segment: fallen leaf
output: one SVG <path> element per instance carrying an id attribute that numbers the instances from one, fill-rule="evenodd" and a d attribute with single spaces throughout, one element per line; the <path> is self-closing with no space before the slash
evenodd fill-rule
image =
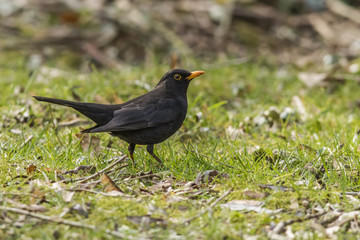
<path id="1" fill-rule="evenodd" d="M 26 169 L 27 173 L 28 176 L 33 175 L 34 171 L 38 168 L 33 164 L 30 164 Z"/>
<path id="2" fill-rule="evenodd" d="M 105 192 L 116 191 L 121 192 L 122 194 L 122 192 L 118 187 L 107 174 L 104 173 L 101 177 L 101 182 L 104 186 L 105 188 Z"/>
<path id="3" fill-rule="evenodd" d="M 249 200 L 233 200 L 226 203 L 222 204 L 219 205 L 224 208 L 229 208 L 230 210 L 239 211 L 254 211 L 259 213 L 263 213 L 270 214 L 277 213 L 281 211 L 282 211 L 282 209 L 274 210 L 267 209 L 262 207 L 264 204 L 265 203 L 261 201 Z"/>

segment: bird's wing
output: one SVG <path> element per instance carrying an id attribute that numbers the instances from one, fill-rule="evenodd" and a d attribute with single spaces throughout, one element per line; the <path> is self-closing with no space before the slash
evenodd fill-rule
<path id="1" fill-rule="evenodd" d="M 107 124 L 91 129 L 91 132 L 103 132 L 124 131 L 137 130 L 151 127 L 155 127 L 165 123 L 169 123 L 178 119 L 181 115 L 181 111 L 180 107 L 175 99 L 167 98 L 169 99 L 162 99 L 156 102 L 146 104 L 145 106 L 141 104 L 136 104 L 136 103 L 125 106 L 120 109 L 115 111 L 113 119 L 108 122 Z"/>

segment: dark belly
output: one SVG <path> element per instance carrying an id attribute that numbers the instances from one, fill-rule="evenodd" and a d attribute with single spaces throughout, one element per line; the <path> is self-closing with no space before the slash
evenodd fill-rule
<path id="1" fill-rule="evenodd" d="M 182 123 L 182 122 L 177 124 L 171 123 L 164 125 L 144 129 L 129 131 L 111 132 L 111 135 L 116 136 L 125 141 L 129 143 L 131 143 L 141 145 L 156 144 L 162 142 L 171 136 L 181 127 Z"/>

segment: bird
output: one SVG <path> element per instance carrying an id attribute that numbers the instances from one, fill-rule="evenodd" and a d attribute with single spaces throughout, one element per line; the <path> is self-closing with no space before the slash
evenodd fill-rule
<path id="1" fill-rule="evenodd" d="M 204 71 L 194 71 L 190 72 L 183 69 L 172 69 L 163 75 L 159 82 L 152 90 L 142 95 L 121 104 L 112 105 L 82 102 L 78 102 L 46 97 L 37 96 L 33 96 L 36 100 L 64 106 L 73 108 L 85 116 L 93 121 L 96 125 L 90 128 L 80 131 L 83 133 L 101 133 L 106 132 L 127 142 L 128 146 L 129 155 L 134 165 L 135 165 L 134 155 L 135 145 L 146 145 L 147 152 L 161 165 L 163 165 L 162 161 L 154 152 L 154 145 L 163 142 L 175 133 L 182 125 L 186 116 L 188 107 L 187 94 L 188 86 L 193 79 L 205 73 Z"/>

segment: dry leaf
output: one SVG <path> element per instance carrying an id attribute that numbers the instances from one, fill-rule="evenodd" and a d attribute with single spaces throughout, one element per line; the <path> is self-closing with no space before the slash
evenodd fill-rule
<path id="1" fill-rule="evenodd" d="M 30 164 L 26 169 L 27 173 L 28 176 L 33 175 L 34 171 L 38 168 L 33 164 Z"/>
<path id="2" fill-rule="evenodd" d="M 229 208 L 230 210 L 239 211 L 244 211 L 242 210 L 249 211 L 254 211 L 260 213 L 262 213 L 271 214 L 280 212 L 283 209 L 273 210 L 267 209 L 262 207 L 264 204 L 265 203 L 261 201 L 249 200 L 233 200 L 223 204 L 219 205 L 224 208 Z"/>
<path id="3" fill-rule="evenodd" d="M 105 192 L 115 191 L 122 192 L 112 180 L 107 174 L 103 174 L 101 177 L 101 182 L 104 186 L 105 188 Z"/>

